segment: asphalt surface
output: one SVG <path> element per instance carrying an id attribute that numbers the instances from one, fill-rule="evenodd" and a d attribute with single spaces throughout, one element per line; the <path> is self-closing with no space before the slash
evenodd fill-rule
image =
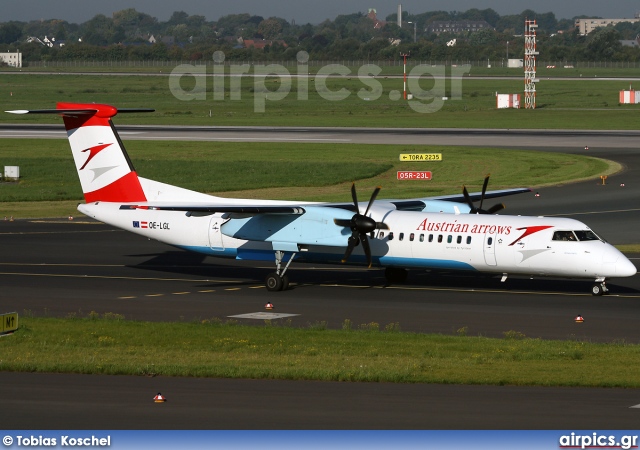
<path id="1" fill-rule="evenodd" d="M 637 429 L 640 410 L 631 407 L 640 403 L 640 390 L 557 388 L 527 388 L 504 386 L 415 385 L 383 383 L 349 383 L 266 381 L 245 380 L 76 375 L 0 372 L 2 387 L 2 428 L 9 429 L 138 429 L 156 430 L 179 429 L 278 429 L 282 430 L 309 429 L 399 430 L 420 429 Z M 167 403 L 158 405 L 151 400 L 158 391 L 167 397 Z"/>
<path id="2" fill-rule="evenodd" d="M 413 272 L 405 286 L 386 286 L 382 271 L 339 266 L 292 266 L 292 290 L 271 294 L 262 287 L 263 278 L 273 266 L 200 257 L 77 217 L 73 220 L 0 222 L 0 310 L 64 316 L 74 312 L 114 312 L 136 320 L 190 320 L 262 312 L 267 301 L 274 303 L 274 312 L 297 314 L 291 318 L 294 327 L 322 321 L 337 329 L 347 317 L 354 323 L 398 323 L 404 331 L 452 333 L 465 326 L 468 334 L 501 337 L 505 331 L 516 330 L 530 337 L 588 340 L 594 342 L 640 342 L 637 326 L 640 315 L 640 276 L 610 281 L 611 296 L 591 297 L 589 281 L 511 278 L 505 284 L 493 277 Z M 418 385 L 124 377 L 0 373 L 1 427 L 8 429 L 169 429 L 503 429 L 638 428 L 640 390 Z M 583 221 L 614 244 L 637 243 L 638 203 L 640 192 L 638 155 L 633 147 L 599 146 L 595 135 L 587 153 L 618 161 L 626 170 L 609 178 L 606 185 L 587 182 L 542 189 L 538 193 L 506 198 L 510 214 L 570 215 Z M 583 146 L 558 147 L 553 135 L 543 139 L 545 150 L 585 152 Z M 371 140 L 394 139 L 393 133 L 361 133 Z M 159 408 L 151 400 L 158 391 L 170 399 Z M 578 313 L 586 319 L 581 325 L 572 320 Z M 476 146 L 488 138 L 475 137 Z M 252 319 L 239 319 L 247 323 L 260 323 Z M 449 135 L 452 144 L 456 143 L 456 134 Z M 616 141 L 610 135 L 602 140 Z"/>
<path id="3" fill-rule="evenodd" d="M 284 142 L 324 142 L 380 144 L 433 145 L 455 145 L 541 149 L 545 150 L 562 149 L 562 151 L 583 151 L 585 146 L 589 147 L 592 153 L 613 148 L 636 149 L 640 135 L 640 130 L 550 130 L 472 129 L 462 128 L 440 129 L 418 128 L 345 128 L 245 126 L 184 126 L 118 125 L 117 116 L 114 120 L 122 140 L 164 140 L 215 141 Z M 10 124 L 0 124 L 0 138 L 55 138 L 66 139 L 66 133 L 61 125 L 41 124 L 31 124 L 26 122 Z"/>

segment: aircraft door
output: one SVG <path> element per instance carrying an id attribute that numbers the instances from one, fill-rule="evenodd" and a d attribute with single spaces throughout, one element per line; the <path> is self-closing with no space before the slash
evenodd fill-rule
<path id="1" fill-rule="evenodd" d="M 221 227 L 225 220 L 215 215 L 210 219 L 209 230 L 209 242 L 211 249 L 219 251 L 224 250 L 223 234 L 221 232 Z"/>
<path id="2" fill-rule="evenodd" d="M 496 236 L 495 234 L 491 234 L 487 233 L 484 239 L 484 256 L 486 264 L 490 266 L 496 266 L 497 264 L 495 252 Z"/>

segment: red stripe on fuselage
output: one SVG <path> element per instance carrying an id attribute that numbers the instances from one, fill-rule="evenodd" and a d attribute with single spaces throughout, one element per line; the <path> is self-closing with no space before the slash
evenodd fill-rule
<path id="1" fill-rule="evenodd" d="M 104 201 L 111 202 L 143 202 L 147 201 L 136 172 L 131 172 L 121 178 L 103 188 L 90 192 L 84 194 L 86 202 Z"/>

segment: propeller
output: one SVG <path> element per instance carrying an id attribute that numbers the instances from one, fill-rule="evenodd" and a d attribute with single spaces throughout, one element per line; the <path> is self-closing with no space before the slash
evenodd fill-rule
<path id="1" fill-rule="evenodd" d="M 387 225 L 381 222 L 376 222 L 373 218 L 366 217 L 381 188 L 380 186 L 376 187 L 372 194 L 364 214 L 360 214 L 356 192 L 355 183 L 353 183 L 351 189 L 351 193 L 354 205 L 357 212 L 351 219 L 334 219 L 334 223 L 339 226 L 348 227 L 351 229 L 352 233 L 348 240 L 347 250 L 342 260 L 343 263 L 347 261 L 353 250 L 359 243 L 361 243 L 368 262 L 368 266 L 371 267 L 372 261 L 370 247 L 367 234 L 377 229 L 389 229 Z"/>
<path id="2" fill-rule="evenodd" d="M 488 174 L 484 179 L 480 201 L 480 205 L 476 208 L 473 203 L 465 186 L 463 186 L 463 194 L 470 208 L 471 208 L 470 213 L 473 214 L 493 214 L 505 208 L 505 204 L 501 203 L 494 205 L 487 210 L 482 209 L 482 207 L 487 187 L 489 182 L 490 174 Z"/>

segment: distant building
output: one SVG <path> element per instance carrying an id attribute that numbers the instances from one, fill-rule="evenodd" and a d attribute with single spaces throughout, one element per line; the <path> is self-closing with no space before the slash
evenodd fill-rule
<path id="1" fill-rule="evenodd" d="M 377 13 L 376 9 L 370 8 L 368 13 L 367 16 L 370 20 L 372 20 L 374 25 L 374 29 L 379 29 L 383 28 L 386 24 L 386 22 L 378 19 L 377 17 Z"/>
<path id="2" fill-rule="evenodd" d="M 624 46 L 638 48 L 640 47 L 640 45 L 637 39 L 635 40 L 620 40 L 621 45 Z"/>
<path id="3" fill-rule="evenodd" d="M 435 21 L 430 23 L 426 29 L 427 33 L 433 33 L 437 34 L 446 33 L 458 34 L 464 32 L 473 32 L 488 28 L 488 29 L 492 29 L 491 25 L 487 22 L 483 20 L 481 21 L 464 20 L 460 21 Z"/>
<path id="4" fill-rule="evenodd" d="M 22 67 L 22 53 L 18 52 L 11 53 L 10 51 L 5 53 L 0 53 L 0 61 L 8 65 L 8 66 L 20 68 Z"/>
<path id="5" fill-rule="evenodd" d="M 606 26 L 611 25 L 613 26 L 619 23 L 626 22 L 633 23 L 640 22 L 640 17 L 636 16 L 636 17 L 632 19 L 602 19 L 592 18 L 580 19 L 576 19 L 575 23 L 575 27 L 579 30 L 580 35 L 586 35 L 588 34 L 597 28 Z"/>
<path id="6" fill-rule="evenodd" d="M 175 39 L 173 36 L 160 36 L 156 38 L 154 35 L 150 35 L 150 36 L 147 40 L 150 44 L 163 43 L 169 46 L 174 45 L 176 44 Z"/>

